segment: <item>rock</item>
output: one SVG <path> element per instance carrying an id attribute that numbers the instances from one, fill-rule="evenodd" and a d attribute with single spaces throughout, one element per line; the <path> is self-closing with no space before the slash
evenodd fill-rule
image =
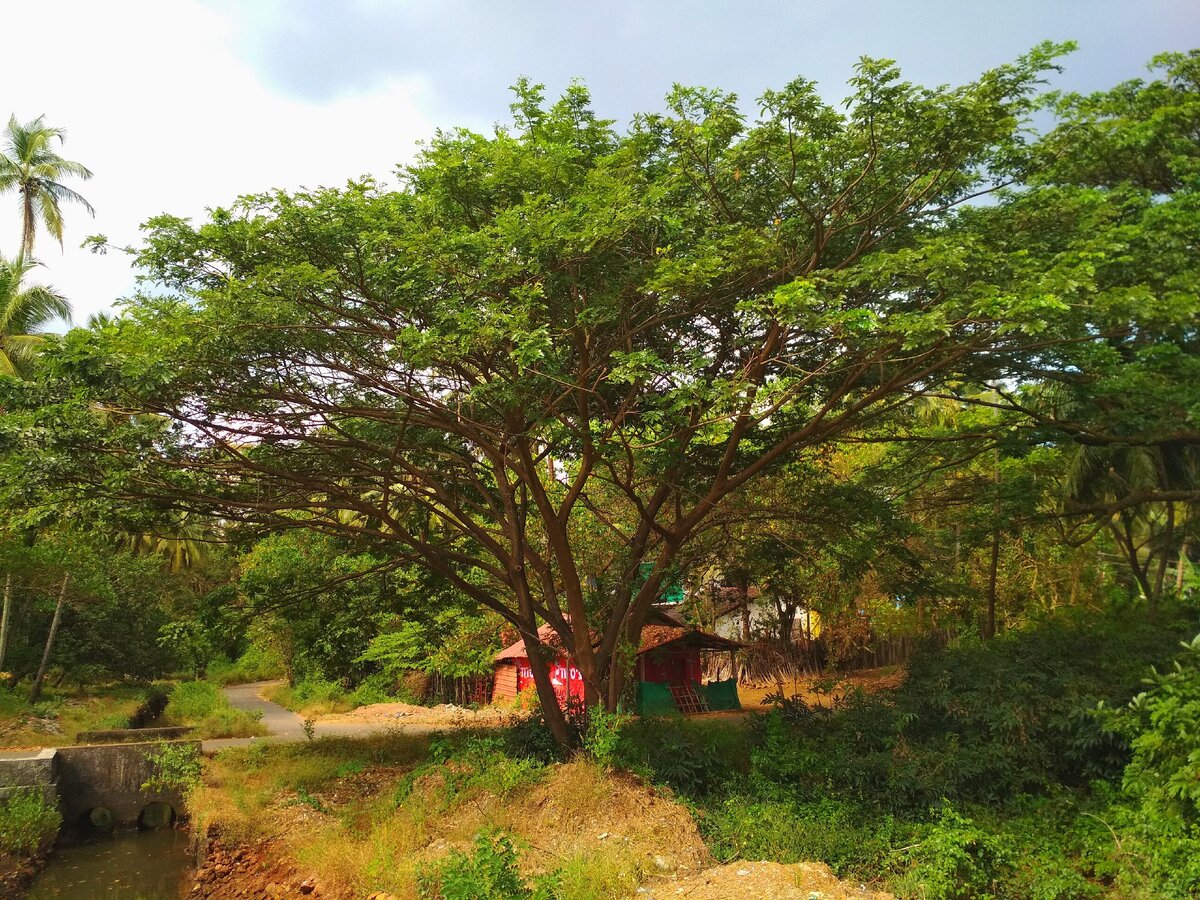
<path id="1" fill-rule="evenodd" d="M 671 868 L 671 864 L 667 859 L 659 855 L 655 855 L 653 860 L 656 868 L 662 871 L 669 871 Z"/>
<path id="2" fill-rule="evenodd" d="M 304 880 L 299 886 L 300 893 L 307 895 L 312 894 L 316 888 L 316 882 L 315 878 L 311 877 Z"/>

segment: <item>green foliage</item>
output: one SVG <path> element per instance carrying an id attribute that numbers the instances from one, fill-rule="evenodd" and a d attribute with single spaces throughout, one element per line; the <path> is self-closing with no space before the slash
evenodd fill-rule
<path id="1" fill-rule="evenodd" d="M 1099 701 L 1122 704 L 1131 697 L 1147 664 L 1168 657 L 1174 638 L 1171 628 L 1143 623 L 1130 613 L 1120 611 L 1096 619 L 1062 618 L 987 642 L 968 640 L 946 651 L 921 654 L 912 661 L 906 683 L 888 698 L 852 693 L 835 716 L 792 702 L 759 722 L 760 742 L 753 754 L 753 777 L 788 787 L 799 796 L 814 800 L 828 787 L 885 810 L 916 812 L 936 805 L 943 799 L 1001 802 L 1019 793 L 1044 792 L 1059 784 L 1084 786 L 1093 778 L 1117 776 L 1129 758 L 1127 744 L 1103 729 L 1090 711 Z"/>
<path id="2" fill-rule="evenodd" d="M 220 656 L 207 666 L 206 678 L 218 684 L 238 684 L 269 680 L 281 677 L 284 673 L 282 661 L 276 651 L 270 648 L 264 648 L 252 643 L 235 661 Z"/>
<path id="3" fill-rule="evenodd" d="M 1200 889 L 1200 741 L 1200 635 L 1183 645 L 1184 652 L 1170 669 L 1150 675 L 1146 689 L 1132 700 L 1127 709 L 1108 719 L 1131 743 L 1132 759 L 1124 771 L 1123 788 L 1131 803 L 1119 818 L 1138 840 L 1152 884 L 1165 896 L 1194 896 Z"/>
<path id="4" fill-rule="evenodd" d="M 908 875 L 909 883 L 919 887 L 921 895 L 949 900 L 967 900 L 971 898 L 995 896 L 997 883 L 1007 861 L 996 837 L 981 828 L 946 804 L 939 809 L 933 821 L 923 829 L 920 842 L 906 853 L 919 861 Z"/>
<path id="5" fill-rule="evenodd" d="M 840 874 L 854 873 L 878 878 L 878 869 L 892 848 L 893 828 L 890 819 L 867 813 L 857 803 L 829 798 L 808 802 L 760 797 L 733 789 L 724 799 L 703 806 L 699 824 L 703 836 L 717 860 L 767 859 L 786 863 L 815 860 L 823 861 Z"/>
<path id="6" fill-rule="evenodd" d="M 617 713 L 609 713 L 597 705 L 586 712 L 586 725 L 581 744 L 582 751 L 594 762 L 606 769 L 611 768 L 618 762 L 618 756 L 621 743 L 621 728 L 630 721 L 630 717 Z"/>
<path id="7" fill-rule="evenodd" d="M 57 835 L 62 822 L 61 815 L 55 807 L 47 804 L 40 790 L 15 791 L 8 797 L 0 800 L 0 852 L 15 854 L 28 854 L 48 846 Z"/>
<path id="8" fill-rule="evenodd" d="M 497 735 L 485 735 L 466 732 L 431 740 L 429 748 L 429 762 L 418 768 L 410 775 L 409 783 L 427 774 L 436 773 L 442 778 L 440 792 L 443 805 L 448 807 L 478 792 L 504 797 L 541 779 L 545 773 L 545 766 L 535 760 L 510 756 L 506 751 L 504 738 Z"/>
<path id="9" fill-rule="evenodd" d="M 431 871 L 422 873 L 419 880 L 420 897 L 430 900 L 518 900 L 535 896 L 517 869 L 517 853 L 511 841 L 504 833 L 496 834 L 481 834 L 477 836 L 471 854 L 453 851 Z"/>
<path id="10" fill-rule="evenodd" d="M 730 784 L 743 767 L 747 750 L 745 733 L 740 725 L 735 723 L 714 724 L 679 720 L 633 720 L 622 727 L 612 756 L 620 765 L 642 774 L 652 781 L 669 786 L 684 797 L 699 798 L 724 785 Z"/>
<path id="11" fill-rule="evenodd" d="M 533 715 L 520 719 L 502 731 L 505 751 L 510 755 L 517 758 L 527 758 L 544 765 L 563 761 L 568 751 L 555 738 L 538 709 Z"/>
<path id="12" fill-rule="evenodd" d="M 185 795 L 199 786 L 202 772 L 202 760 L 199 746 L 192 742 L 164 743 L 158 745 L 148 758 L 154 768 L 154 774 L 142 786 L 143 790 L 153 792 L 179 792 Z"/>

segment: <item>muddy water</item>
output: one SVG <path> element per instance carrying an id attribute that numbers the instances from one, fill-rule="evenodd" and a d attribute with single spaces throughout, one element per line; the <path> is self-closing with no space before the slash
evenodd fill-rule
<path id="1" fill-rule="evenodd" d="M 185 830 L 165 828 L 159 830 L 129 831 L 92 835 L 79 842 L 59 845 L 44 871 L 35 881 L 28 897 L 32 900 L 63 898 L 67 900 L 168 900 L 179 897 L 192 863 L 190 833 Z"/>

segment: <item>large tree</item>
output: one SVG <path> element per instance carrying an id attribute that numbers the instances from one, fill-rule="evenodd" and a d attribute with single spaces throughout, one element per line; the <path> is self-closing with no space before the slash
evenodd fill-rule
<path id="1" fill-rule="evenodd" d="M 26 255 L 32 254 L 38 222 L 61 244 L 63 240 L 63 221 L 61 207 L 63 201 L 81 204 L 91 215 L 95 213 L 88 200 L 62 182 L 72 176 L 85 180 L 93 175 L 83 164 L 62 158 L 55 150 L 55 144 L 65 142 L 65 129 L 45 125 L 44 115 L 23 124 L 13 115 L 10 119 L 3 135 L 4 148 L 0 155 L 0 193 L 16 189 L 20 198 L 22 229 L 21 251 Z"/>
<path id="2" fill-rule="evenodd" d="M 152 221 L 140 262 L 174 297 L 145 297 L 116 322 L 67 338 L 61 371 L 87 374 L 122 408 L 150 411 L 176 424 L 178 441 L 151 466 L 141 457 L 128 493 L 275 528 L 308 527 L 358 541 L 397 566 L 416 560 L 513 624 L 536 654 L 538 625 L 546 620 L 577 659 L 590 702 L 617 705 L 645 617 L 688 547 L 726 500 L 807 449 L 878 422 L 913 397 L 961 380 L 1012 377 L 1049 345 L 1102 337 L 1086 318 L 1093 282 L 1073 247 L 1048 261 L 1009 253 L 959 207 L 1020 177 L 1028 161 L 1024 125 L 1059 48 L 1045 46 L 962 87 L 929 89 L 909 84 L 889 62 L 861 61 L 844 112 L 820 100 L 814 84 L 800 80 L 761 97 L 761 118 L 748 124 L 731 95 L 679 87 L 668 97 L 669 113 L 639 116 L 624 135 L 594 116 L 581 86 L 548 106 L 535 86 L 518 86 L 513 125 L 488 136 L 460 130 L 437 135 L 392 191 L 367 180 L 344 188 L 246 198 L 197 226 L 170 216 Z M 551 726 L 565 737 L 548 673 L 533 669 Z M 607 537 L 611 562 L 598 572 L 592 565 L 598 533 Z"/>

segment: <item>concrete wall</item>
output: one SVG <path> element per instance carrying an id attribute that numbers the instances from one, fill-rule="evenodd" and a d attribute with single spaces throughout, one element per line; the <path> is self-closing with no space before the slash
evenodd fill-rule
<path id="1" fill-rule="evenodd" d="M 28 756 L 16 758 L 0 758 L 0 800 L 19 791 L 40 790 L 49 804 L 57 804 L 63 817 L 64 829 L 87 828 L 87 817 L 96 808 L 107 810 L 110 815 L 105 818 L 115 827 L 135 827 L 148 804 L 159 802 L 169 804 L 177 816 L 185 814 L 184 797 L 177 791 L 160 792 L 143 790 L 141 786 L 157 773 L 150 758 L 162 743 L 144 743 L 49 748 Z M 199 749 L 199 741 L 179 742 L 192 745 Z"/>
<path id="2" fill-rule="evenodd" d="M 155 768 L 149 757 L 162 745 L 158 743 L 142 743 L 99 746 L 64 747 L 52 752 L 51 766 L 65 828 L 72 829 L 83 826 L 89 813 L 98 807 L 108 810 L 114 827 L 127 827 L 136 825 L 143 810 L 152 802 L 167 802 L 178 815 L 184 812 L 184 798 L 176 791 L 164 792 L 144 791 L 141 786 L 155 774 Z M 28 762 L 28 760 L 8 760 L 4 763 Z"/>
<path id="3" fill-rule="evenodd" d="M 32 789 L 40 791 L 48 804 L 56 804 L 58 800 L 56 781 L 56 751 L 52 748 L 48 748 L 26 757 L 0 759 L 0 799 L 4 799 L 14 794 Z"/>

